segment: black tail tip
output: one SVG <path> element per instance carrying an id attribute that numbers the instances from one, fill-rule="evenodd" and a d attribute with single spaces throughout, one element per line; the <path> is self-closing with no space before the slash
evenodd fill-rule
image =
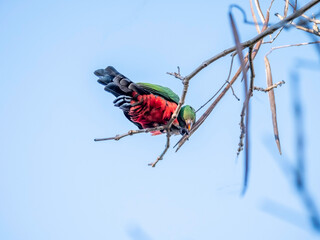
<path id="1" fill-rule="evenodd" d="M 108 66 L 105 70 L 106 73 L 114 77 L 120 74 L 113 66 Z"/>
<path id="2" fill-rule="evenodd" d="M 95 75 L 99 77 L 107 75 L 113 76 L 113 77 L 119 74 L 121 74 L 112 66 L 108 66 L 107 68 L 103 69 L 99 69 L 95 71 L 94 72 Z"/>
<path id="3" fill-rule="evenodd" d="M 94 70 L 94 74 L 99 77 L 104 76 L 106 73 L 105 69 L 99 69 L 95 71 Z"/>

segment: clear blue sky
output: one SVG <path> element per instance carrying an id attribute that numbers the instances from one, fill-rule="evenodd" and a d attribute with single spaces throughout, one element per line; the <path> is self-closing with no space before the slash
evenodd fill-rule
<path id="1" fill-rule="evenodd" d="M 286 80 L 286 84 L 276 90 L 279 130 L 284 156 L 278 157 L 273 139 L 271 118 L 267 94 L 256 92 L 252 100 L 251 132 L 252 162 L 248 193 L 241 199 L 243 155 L 236 159 L 239 132 L 241 104 L 229 92 L 205 123 L 177 154 L 171 149 L 154 170 L 147 166 L 164 149 L 165 136 L 138 135 L 113 142 L 93 142 L 94 138 L 112 136 L 135 128 L 112 103 L 113 99 L 96 81 L 92 71 L 112 65 L 133 81 L 157 83 L 169 87 L 180 94 L 182 86 L 179 81 L 165 74 L 180 65 L 182 74 L 188 74 L 203 61 L 234 44 L 228 18 L 228 8 L 232 1 L 138 1 L 29 1 L 0 1 L 0 90 L 0 145 L 0 240 L 84 239 L 154 240 L 243 239 L 315 239 L 316 235 L 309 227 L 306 212 L 290 183 L 279 167 L 277 161 L 294 161 L 296 156 L 294 115 L 292 103 L 293 92 L 300 94 L 302 101 L 306 147 L 308 185 L 318 203 L 320 199 L 319 162 L 320 157 L 319 148 L 320 117 L 318 104 L 320 84 L 319 59 L 313 46 L 279 50 L 270 56 L 274 81 Z M 227 77 L 230 57 L 225 57 L 199 74 L 191 82 L 187 102 L 197 108 L 213 95 Z M 311 41 L 303 32 L 285 31 L 274 45 Z M 255 64 L 257 86 L 265 87 L 265 74 L 263 57 L 270 47 L 266 45 L 262 48 Z M 247 40 L 256 34 L 254 26 L 243 25 L 241 14 L 235 9 L 235 16 L 242 40 Z M 299 89 L 292 84 L 292 73 L 301 80 Z M 250 14 L 249 1 L 236 1 Z M 284 2 L 276 1 L 273 10 L 282 12 Z M 243 100 L 240 80 L 234 87 L 237 94 Z M 278 20 L 271 16 L 271 23 Z"/>

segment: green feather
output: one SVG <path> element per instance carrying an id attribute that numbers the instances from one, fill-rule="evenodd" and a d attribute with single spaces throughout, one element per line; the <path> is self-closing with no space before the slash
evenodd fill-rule
<path id="1" fill-rule="evenodd" d="M 140 87 L 141 87 L 146 90 L 153 94 L 160 96 L 166 99 L 167 100 L 174 102 L 178 104 L 179 100 L 179 96 L 176 94 L 170 89 L 169 88 L 154 84 L 146 83 L 135 83 Z"/>
<path id="2" fill-rule="evenodd" d="M 195 120 L 196 116 L 195 110 L 189 105 L 186 105 L 180 109 L 182 110 L 180 111 L 183 117 L 183 119 L 189 119 L 193 121 Z"/>
<path id="3" fill-rule="evenodd" d="M 181 108 L 181 109 L 178 116 L 178 119 L 180 126 L 185 127 L 186 123 L 184 122 L 189 119 L 190 120 L 194 123 L 196 119 L 196 113 L 194 109 L 189 105 L 186 105 Z"/>

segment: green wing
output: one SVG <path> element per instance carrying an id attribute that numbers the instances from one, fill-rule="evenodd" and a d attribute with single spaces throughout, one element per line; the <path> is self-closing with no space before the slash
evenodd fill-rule
<path id="1" fill-rule="evenodd" d="M 172 101 L 178 104 L 179 100 L 179 96 L 176 94 L 170 89 L 169 88 L 154 84 L 146 83 L 135 83 L 139 86 L 153 94 L 160 96 L 166 99 L 167 100 Z"/>

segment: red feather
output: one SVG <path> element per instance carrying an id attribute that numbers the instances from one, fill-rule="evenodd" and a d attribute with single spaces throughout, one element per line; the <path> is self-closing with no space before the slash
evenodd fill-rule
<path id="1" fill-rule="evenodd" d="M 131 101 L 132 106 L 128 114 L 130 118 L 133 122 L 139 123 L 143 128 L 150 128 L 159 126 L 167 124 L 176 108 L 177 108 L 177 104 L 173 102 L 168 101 L 163 98 L 162 97 L 150 94 L 146 95 L 139 95 L 134 92 L 133 95 L 133 99 L 135 99 Z M 179 126 L 177 119 L 174 120 L 173 125 Z M 153 135 L 161 134 L 158 130 L 157 132 L 153 132 Z"/>

